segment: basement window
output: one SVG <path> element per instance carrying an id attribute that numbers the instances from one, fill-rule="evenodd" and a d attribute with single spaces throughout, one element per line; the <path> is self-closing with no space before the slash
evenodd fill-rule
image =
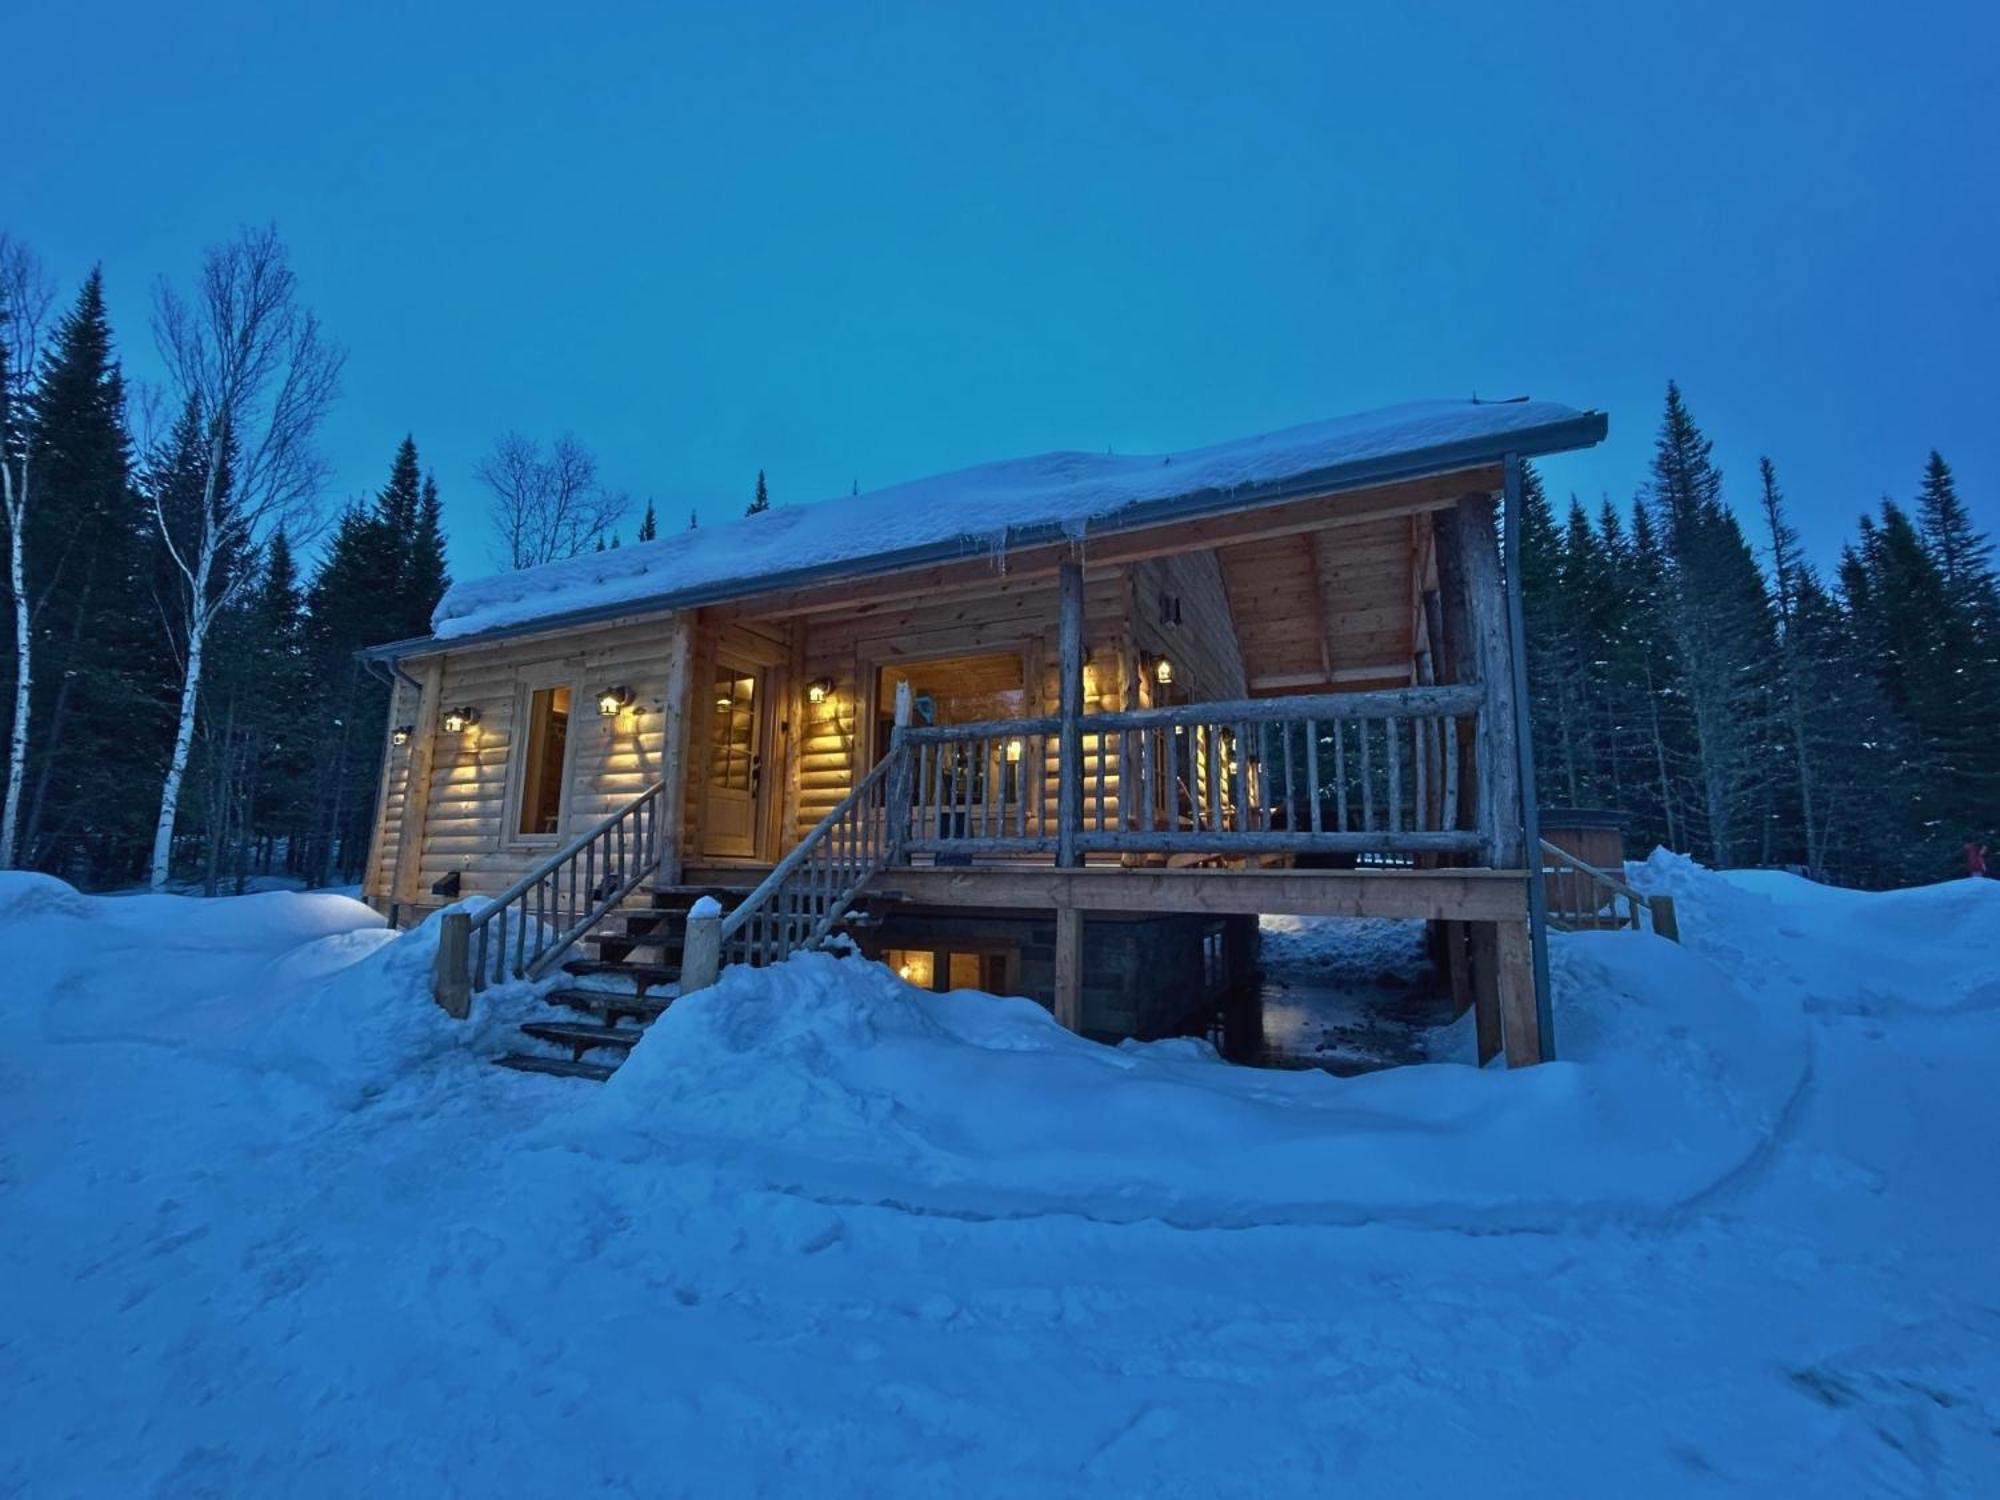
<path id="1" fill-rule="evenodd" d="M 517 833 L 524 837 L 554 836 L 560 829 L 572 692 L 568 684 L 533 690 L 528 697 L 524 763 L 520 791 Z"/>
<path id="2" fill-rule="evenodd" d="M 1010 994 L 1015 987 L 1012 981 L 1013 949 L 973 950 L 890 949 L 883 953 L 883 960 L 897 975 L 915 987 L 940 992 L 969 989 L 1000 995 Z"/>

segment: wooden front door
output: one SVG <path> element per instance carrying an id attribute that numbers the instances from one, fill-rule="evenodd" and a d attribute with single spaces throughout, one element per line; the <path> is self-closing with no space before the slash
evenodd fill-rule
<path id="1" fill-rule="evenodd" d="M 719 655 L 712 675 L 711 712 L 702 843 L 704 853 L 710 857 L 758 858 L 764 825 L 765 753 L 768 701 L 766 668 L 726 654 Z"/>

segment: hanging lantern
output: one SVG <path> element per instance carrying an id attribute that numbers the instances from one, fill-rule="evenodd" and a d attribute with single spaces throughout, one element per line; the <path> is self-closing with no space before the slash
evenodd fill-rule
<path id="1" fill-rule="evenodd" d="M 1161 685 L 1171 685 L 1174 680 L 1174 667 L 1169 657 L 1161 656 L 1155 662 L 1153 671 L 1156 682 Z"/>
<path id="2" fill-rule="evenodd" d="M 633 690 L 627 686 L 620 685 L 604 689 L 599 693 L 597 701 L 599 714 L 605 717 L 615 716 L 622 710 L 631 706 L 635 700 Z"/>
<path id="3" fill-rule="evenodd" d="M 465 706 L 447 710 L 442 717 L 442 726 L 447 733 L 462 734 L 477 724 L 480 719 L 480 711 L 475 707 Z"/>

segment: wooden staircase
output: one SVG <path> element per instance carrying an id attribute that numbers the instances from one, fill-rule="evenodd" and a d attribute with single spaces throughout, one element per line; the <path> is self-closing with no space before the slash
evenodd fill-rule
<path id="1" fill-rule="evenodd" d="M 583 983 L 561 985 L 542 996 L 547 1003 L 575 1011 L 579 1020 L 525 1022 L 519 1030 L 540 1049 L 511 1051 L 495 1059 L 499 1067 L 602 1082 L 615 1072 L 655 1019 L 666 1012 L 680 993 L 681 966 L 688 915 L 696 901 L 711 896 L 729 913 L 751 893 L 747 888 L 684 885 L 651 889 L 647 908 L 621 910 L 606 927 L 583 938 L 596 956 L 566 960 L 562 971 Z M 897 897 L 863 897 L 835 925 L 834 934 L 851 933 L 881 922 L 880 905 Z"/>
<path id="2" fill-rule="evenodd" d="M 518 1070 L 601 1081 L 612 1075 L 654 1019 L 665 1012 L 677 996 L 687 915 L 696 901 L 707 895 L 730 909 L 748 893 L 744 889 L 676 886 L 651 889 L 648 907 L 615 912 L 608 925 L 586 936 L 583 942 L 595 951 L 593 957 L 568 959 L 562 966 L 565 973 L 585 983 L 565 984 L 545 993 L 546 1003 L 578 1012 L 579 1020 L 526 1022 L 519 1030 L 543 1049 L 512 1051 L 496 1059 L 498 1065 Z"/>

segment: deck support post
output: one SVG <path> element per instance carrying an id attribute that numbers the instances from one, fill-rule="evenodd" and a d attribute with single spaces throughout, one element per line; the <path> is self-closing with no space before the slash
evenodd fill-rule
<path id="1" fill-rule="evenodd" d="M 471 976 L 469 959 L 471 914 L 464 911 L 454 911 L 443 914 L 440 924 L 440 938 L 434 977 L 434 997 L 438 1005 L 453 1019 L 464 1020 L 469 1016 L 471 996 Z"/>
<path id="2" fill-rule="evenodd" d="M 1494 924 L 1499 1011 L 1504 1048 L 1509 1069 L 1548 1060 L 1537 1007 L 1528 923 L 1515 921 Z"/>
<path id="3" fill-rule="evenodd" d="M 1073 1032 L 1081 1032 L 1083 1015 L 1082 993 L 1083 939 L 1083 915 L 1076 907 L 1065 906 L 1056 908 L 1055 955 L 1054 1016 L 1058 1023 Z"/>
<path id="4" fill-rule="evenodd" d="M 1478 1065 L 1483 1068 L 1502 1050 L 1501 992 L 1498 924 L 1491 922 L 1466 923 L 1467 955 L 1474 1008 Z"/>
<path id="5" fill-rule="evenodd" d="M 667 672 L 662 701 L 661 799 L 657 883 L 662 886 L 678 885 L 683 874 L 687 751 L 692 700 L 692 665 L 694 642 L 693 611 L 677 611 L 669 624 Z"/>
<path id="6" fill-rule="evenodd" d="M 1652 929 L 1655 934 L 1675 942 L 1680 942 L 1680 931 L 1674 897 L 1655 894 L 1648 898 L 1647 905 L 1652 915 Z"/>
<path id="7" fill-rule="evenodd" d="M 1083 864 L 1077 841 L 1082 829 L 1083 752 L 1080 720 L 1083 708 L 1083 624 L 1084 602 L 1081 564 L 1072 558 L 1060 566 L 1060 699 L 1057 864 L 1066 868 Z"/>

